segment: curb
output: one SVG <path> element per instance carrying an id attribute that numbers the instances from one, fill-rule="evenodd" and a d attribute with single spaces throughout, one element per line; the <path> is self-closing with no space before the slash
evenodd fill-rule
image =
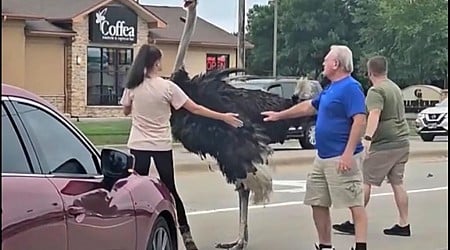
<path id="1" fill-rule="evenodd" d="M 281 167 L 302 167 L 311 166 L 315 158 L 315 150 L 314 153 L 310 155 L 304 156 L 306 155 L 301 156 L 297 155 L 280 157 L 274 156 L 269 159 L 269 165 L 275 169 Z M 175 172 L 203 172 L 220 171 L 214 159 L 210 160 L 201 161 L 200 158 L 198 161 L 184 162 L 177 163 L 177 159 L 174 159 L 175 163 Z M 409 157 L 409 161 L 419 159 L 425 159 L 448 158 L 448 149 L 440 149 L 438 150 L 429 150 L 411 151 Z"/>

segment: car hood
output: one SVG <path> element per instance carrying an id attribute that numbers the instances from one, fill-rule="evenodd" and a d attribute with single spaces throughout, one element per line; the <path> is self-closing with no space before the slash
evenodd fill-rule
<path id="1" fill-rule="evenodd" d="M 421 112 L 421 113 L 426 114 L 435 114 L 448 113 L 448 107 L 429 107 L 431 108 L 427 108 L 422 111 Z"/>

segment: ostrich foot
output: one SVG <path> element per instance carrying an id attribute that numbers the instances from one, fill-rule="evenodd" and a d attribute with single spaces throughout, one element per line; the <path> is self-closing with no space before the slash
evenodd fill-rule
<path id="1" fill-rule="evenodd" d="M 241 224 L 240 226 L 240 230 L 238 239 L 232 242 L 226 243 L 219 243 L 215 245 L 216 248 L 223 249 L 230 249 L 241 250 L 246 248 L 248 241 L 248 228 L 246 224 Z"/>
<path id="2" fill-rule="evenodd" d="M 240 218 L 239 229 L 238 239 L 236 241 L 228 243 L 219 243 L 215 245 L 216 248 L 223 249 L 228 249 L 241 250 L 246 248 L 248 241 L 248 204 L 250 191 L 245 189 L 244 184 L 239 181 L 236 184 L 236 191 L 238 191 L 239 197 L 239 214 Z"/>
<path id="3" fill-rule="evenodd" d="M 215 245 L 216 248 L 223 249 L 231 249 L 240 250 L 244 249 L 247 245 L 247 243 L 246 241 L 242 239 L 239 239 L 233 242 L 225 243 L 219 243 Z"/>

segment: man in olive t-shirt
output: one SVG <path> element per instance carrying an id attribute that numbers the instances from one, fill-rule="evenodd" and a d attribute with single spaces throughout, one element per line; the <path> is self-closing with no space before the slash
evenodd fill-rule
<path id="1" fill-rule="evenodd" d="M 371 185 L 380 186 L 385 178 L 387 178 L 392 187 L 400 216 L 399 223 L 388 229 L 383 230 L 386 235 L 410 236 L 410 226 L 408 223 L 408 197 L 405 189 L 403 185 L 403 181 L 405 166 L 408 160 L 410 150 L 409 139 L 409 130 L 405 115 L 405 109 L 401 89 L 392 81 L 387 76 L 387 61 L 385 57 L 379 56 L 375 56 L 369 60 L 367 65 L 369 78 L 373 85 L 369 90 L 366 99 L 366 105 L 368 114 L 366 131 L 363 142 L 366 153 L 366 158 L 363 164 L 364 191 L 365 205 L 369 202 L 371 189 Z M 336 224 L 332 227 L 338 231 L 354 234 L 354 226 L 349 220 L 341 224 Z"/>

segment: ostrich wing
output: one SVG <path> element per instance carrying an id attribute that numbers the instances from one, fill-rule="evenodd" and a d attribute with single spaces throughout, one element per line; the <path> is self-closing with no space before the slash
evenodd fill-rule
<path id="1" fill-rule="evenodd" d="M 224 82 L 223 79 L 229 72 L 233 72 L 234 68 L 221 71 L 211 72 L 195 76 L 191 81 L 192 88 L 191 97 L 194 101 L 208 108 L 222 112 L 231 112 L 238 113 L 243 121 L 249 123 L 256 124 L 263 128 L 264 132 L 270 139 L 270 143 L 283 143 L 288 129 L 292 121 L 264 122 L 261 112 L 270 110 L 275 111 L 280 111 L 291 107 L 293 104 L 292 100 L 283 98 L 277 95 L 257 90 L 253 90 L 237 88 Z"/>
<path id="2" fill-rule="evenodd" d="M 287 122 L 263 123 L 260 113 L 266 110 L 280 110 L 290 106 L 290 101 L 275 95 L 259 91 L 241 89 L 235 88 L 221 80 L 233 70 L 214 71 L 196 76 L 188 82 L 177 82 L 194 101 L 204 106 L 220 112 L 236 112 L 244 122 L 244 128 L 234 128 L 220 121 L 194 115 L 182 109 L 174 112 L 171 119 L 173 135 L 176 139 L 180 140 L 188 151 L 204 156 L 208 154 L 216 158 L 223 174 L 227 177 L 227 181 L 234 183 L 237 178 L 245 178 L 247 173 L 255 171 L 254 164 L 263 163 L 265 156 L 272 153 L 268 145 L 272 140 L 283 140 L 289 126 Z"/>

